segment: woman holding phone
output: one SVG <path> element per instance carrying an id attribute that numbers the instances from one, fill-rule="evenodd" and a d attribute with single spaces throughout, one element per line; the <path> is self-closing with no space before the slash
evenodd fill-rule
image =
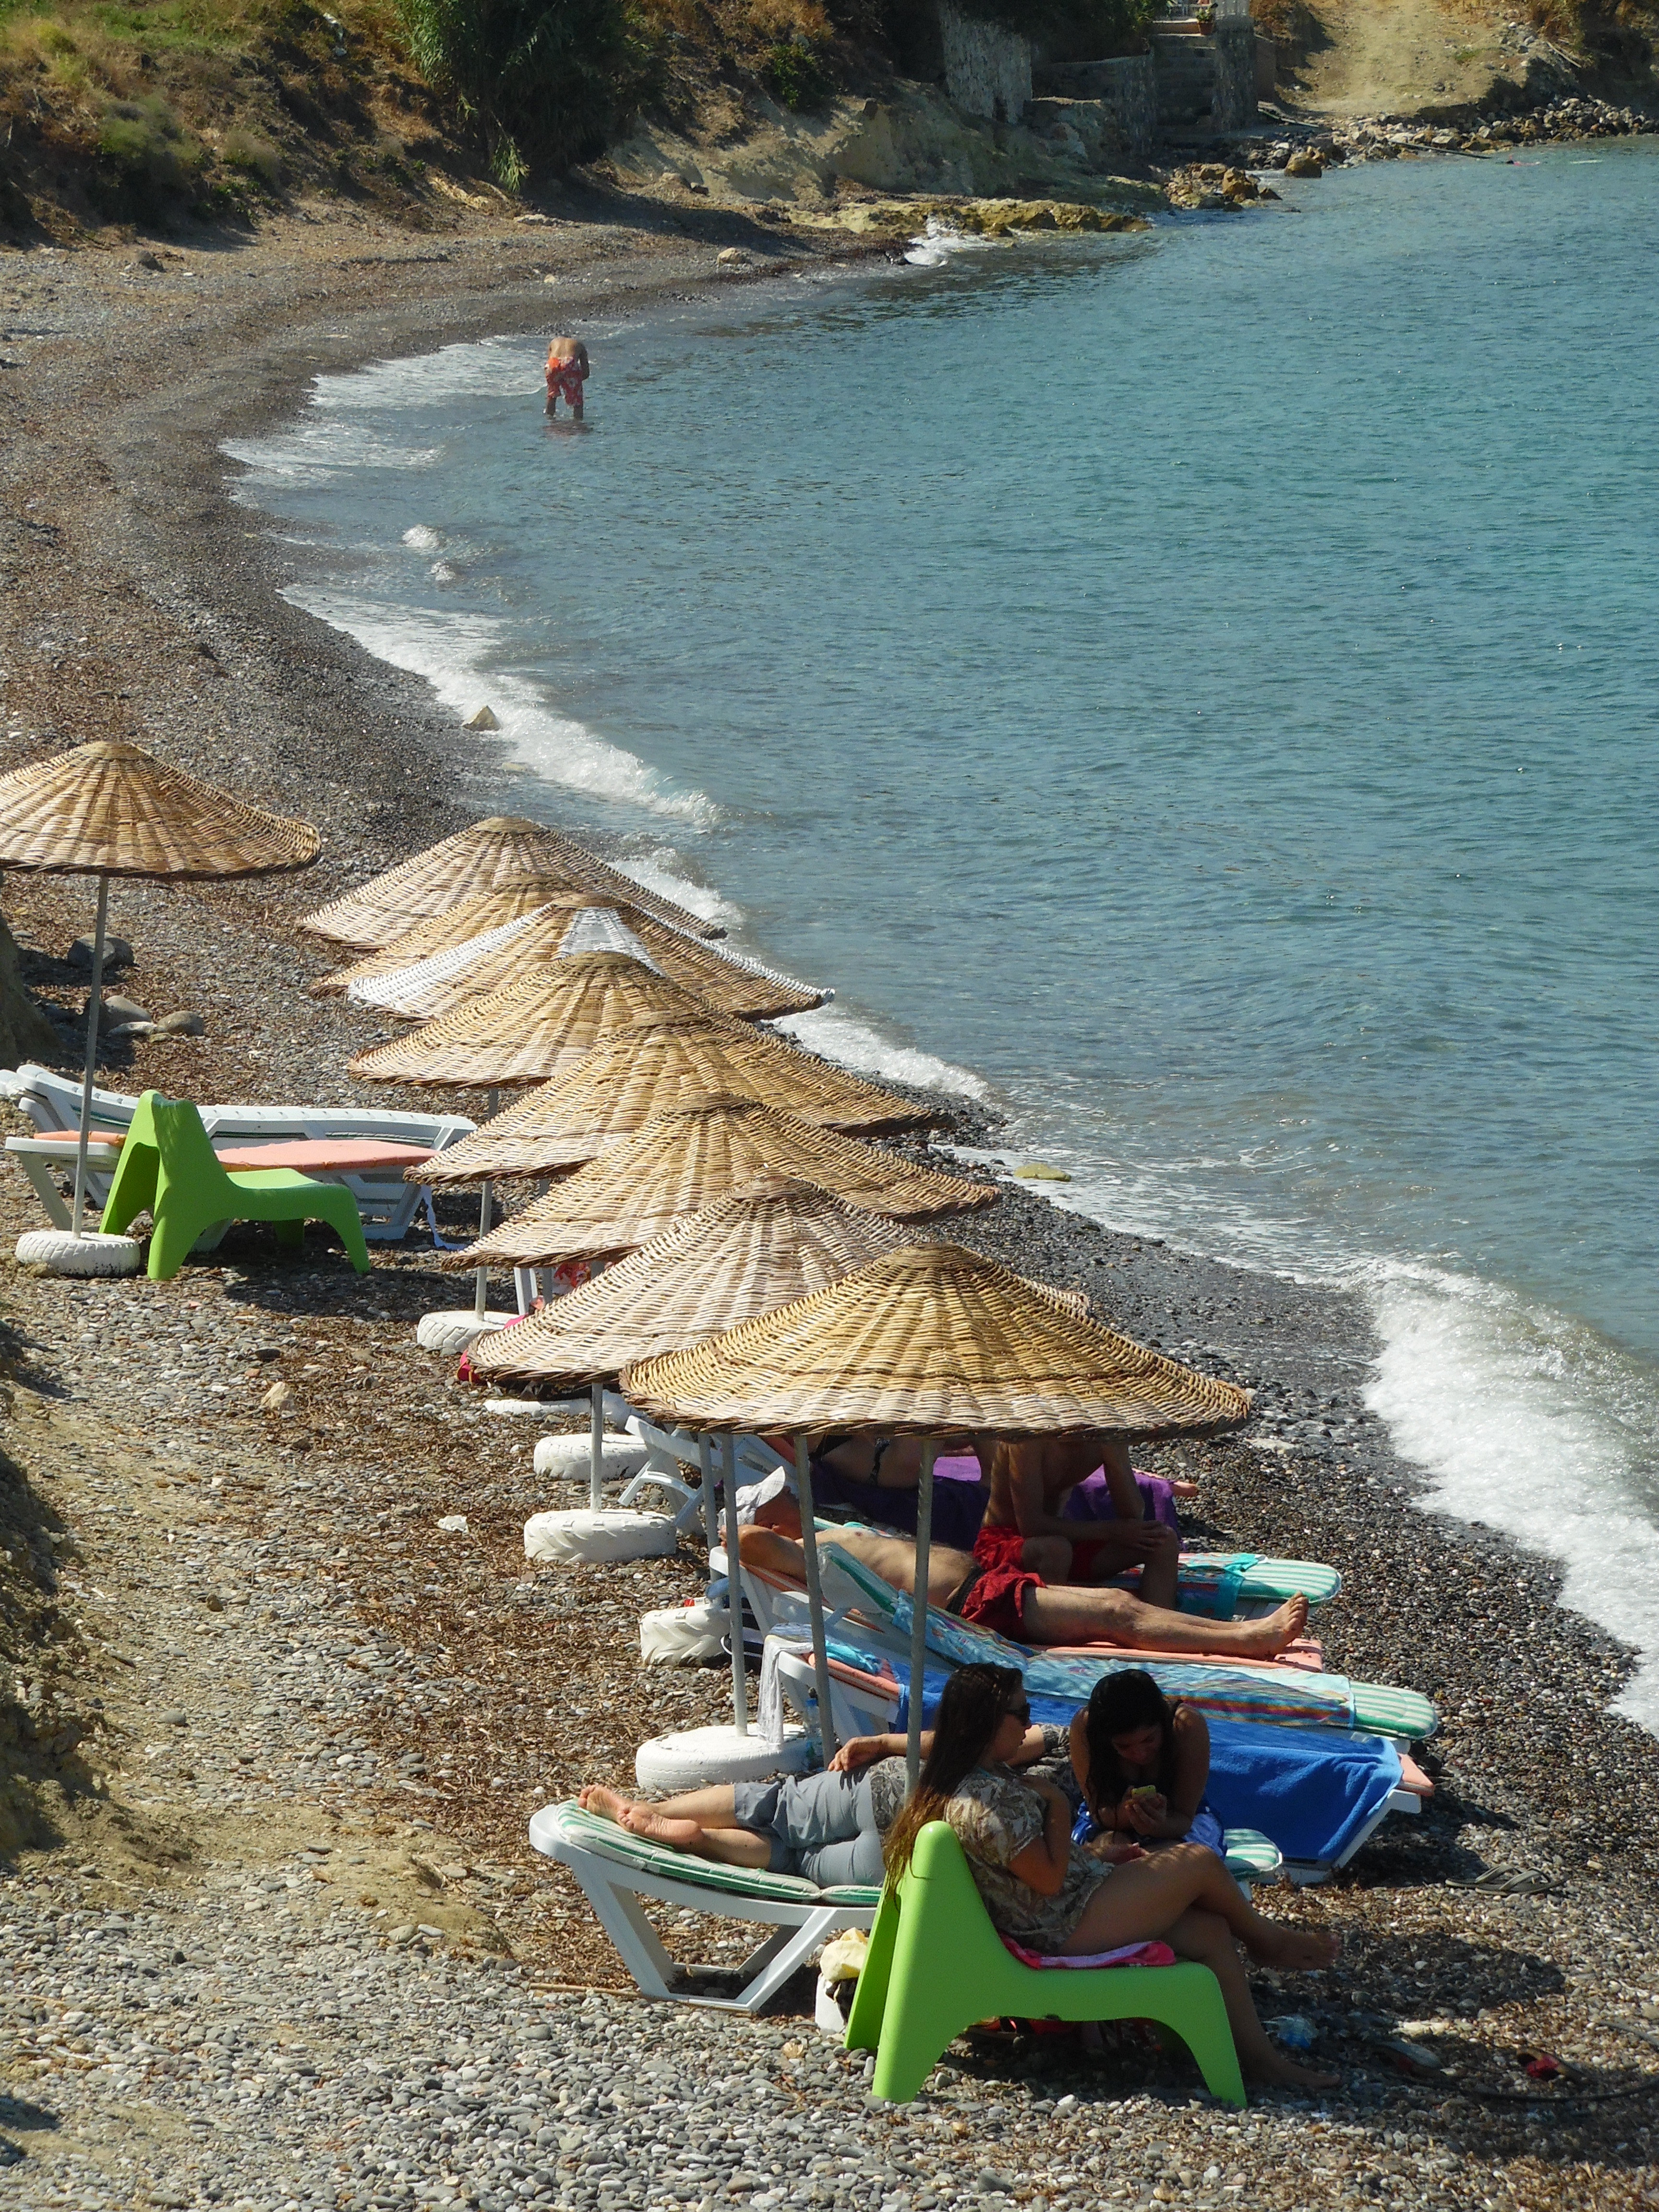
<path id="1" fill-rule="evenodd" d="M 1088 1704 L 1073 1717 L 1070 1730 L 1070 1759 L 1085 1802 L 1073 1832 L 1078 1841 L 1136 1842 L 1147 1848 L 1188 1840 L 1221 1853 L 1224 1836 L 1219 1821 L 1205 1803 L 1210 1765 L 1210 1735 L 1201 1711 L 1185 1703 L 1170 1704 L 1151 1674 L 1132 1668 L 1109 1675 L 1097 1683 Z"/>

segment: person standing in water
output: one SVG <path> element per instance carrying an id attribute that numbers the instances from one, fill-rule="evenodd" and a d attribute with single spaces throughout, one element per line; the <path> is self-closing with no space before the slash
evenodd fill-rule
<path id="1" fill-rule="evenodd" d="M 573 420 L 583 419 L 583 386 L 590 374 L 590 362 L 585 344 L 566 335 L 552 338 L 545 368 L 547 398 L 545 413 L 550 417 L 556 416 L 558 398 L 562 396 L 568 403 Z"/>

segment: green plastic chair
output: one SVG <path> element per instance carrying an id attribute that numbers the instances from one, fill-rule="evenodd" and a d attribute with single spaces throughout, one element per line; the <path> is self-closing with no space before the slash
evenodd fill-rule
<path id="1" fill-rule="evenodd" d="M 1146 2018 L 1173 2031 L 1187 2044 L 1211 2093 L 1220 2101 L 1243 2106 L 1246 2101 L 1239 2064 L 1218 1983 L 1208 1968 L 1194 1963 L 1090 1970 L 1027 1968 L 1007 1952 L 991 1923 L 954 1831 L 941 1820 L 921 1829 L 908 1872 L 884 1892 L 849 2015 L 846 2047 L 876 2051 L 873 2094 L 894 2103 L 910 2102 L 954 2037 L 978 2021 L 1000 2017 L 1091 2021 Z"/>
<path id="2" fill-rule="evenodd" d="M 368 1272 L 370 1265 L 356 1201 L 349 1189 L 321 1183 L 289 1169 L 229 1171 L 219 1164 L 196 1105 L 148 1091 L 139 1101 L 114 1176 L 100 1224 L 105 1233 L 122 1233 L 137 1215 L 148 1207 L 155 1218 L 146 1269 L 150 1280 L 171 1280 L 204 1232 L 234 1219 L 274 1223 L 280 1243 L 301 1244 L 306 1220 L 322 1220 L 337 1231 L 357 1273 Z"/>

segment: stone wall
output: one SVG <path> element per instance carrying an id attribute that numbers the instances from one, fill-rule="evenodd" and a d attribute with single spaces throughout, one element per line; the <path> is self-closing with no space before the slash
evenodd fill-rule
<path id="1" fill-rule="evenodd" d="M 1167 129 L 1206 120 L 1218 131 L 1232 131 L 1251 127 L 1257 121 L 1256 31 L 1252 19 L 1219 17 L 1208 34 L 1184 27 L 1154 27 L 1151 38 L 1156 68 L 1158 121 Z"/>
<path id="2" fill-rule="evenodd" d="M 1033 92 L 1030 42 L 999 25 L 963 13 L 948 0 L 939 0 L 939 20 L 944 53 L 946 91 L 952 102 L 964 112 L 993 120 L 1018 124 Z"/>
<path id="3" fill-rule="evenodd" d="M 1257 122 L 1257 36 L 1254 21 L 1246 17 L 1217 19 L 1211 39 L 1215 50 L 1216 84 L 1211 108 L 1211 120 L 1218 130 L 1231 131 L 1250 128 Z"/>
<path id="4" fill-rule="evenodd" d="M 1158 113 L 1154 57 L 1150 53 L 1095 62 L 1049 65 L 1036 72 L 1040 92 L 1064 101 L 1099 103 L 1110 117 L 1115 150 L 1140 157 L 1149 154 L 1157 137 Z"/>

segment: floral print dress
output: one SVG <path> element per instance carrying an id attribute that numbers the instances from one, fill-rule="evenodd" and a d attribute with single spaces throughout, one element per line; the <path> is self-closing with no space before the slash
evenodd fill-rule
<path id="1" fill-rule="evenodd" d="M 1044 1955 L 1058 1954 L 1070 1939 L 1095 1893 L 1113 1871 L 1073 1844 L 1064 1881 L 1058 1893 L 1046 1897 L 1010 1871 L 1011 1863 L 1044 1834 L 1047 1802 L 1008 1766 L 994 1763 L 972 1769 L 945 1806 L 945 1816 L 958 1838 L 987 1911 L 997 1931 Z"/>

